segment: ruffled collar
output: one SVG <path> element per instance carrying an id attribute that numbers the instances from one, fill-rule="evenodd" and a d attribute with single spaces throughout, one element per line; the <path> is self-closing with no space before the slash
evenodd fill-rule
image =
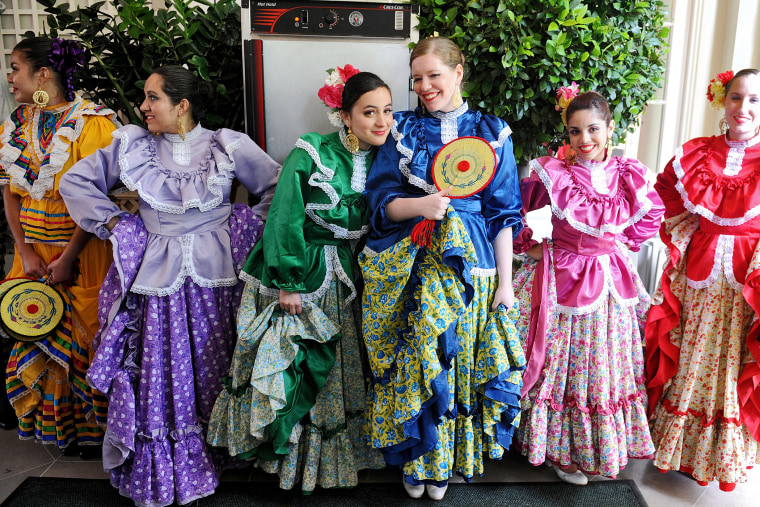
<path id="1" fill-rule="evenodd" d="M 172 157 L 174 162 L 182 166 L 189 166 L 191 162 L 191 148 L 192 144 L 201 134 L 203 130 L 199 121 L 194 128 L 189 132 L 185 134 L 184 139 L 180 134 L 163 133 L 164 138 L 172 143 Z"/>
<path id="2" fill-rule="evenodd" d="M 459 108 L 449 112 L 433 111 L 428 113 L 433 117 L 439 119 L 441 122 L 441 141 L 446 144 L 458 138 L 459 137 L 458 126 L 458 118 L 468 111 L 468 106 L 465 101 Z"/>
<path id="3" fill-rule="evenodd" d="M 610 158 L 606 156 L 603 161 L 586 160 L 581 157 L 576 157 L 576 163 L 590 171 L 591 184 L 596 192 L 603 195 L 607 195 L 611 192 L 607 182 L 606 169 L 610 162 Z"/>
<path id="4" fill-rule="evenodd" d="M 6 119 L 0 141 L 0 163 L 10 178 L 11 185 L 27 191 L 33 200 L 41 200 L 54 186 L 55 175 L 59 173 L 70 156 L 68 149 L 71 143 L 78 139 L 84 127 L 84 117 L 88 115 L 110 116 L 112 121 L 118 126 L 114 111 L 85 100 L 78 96 L 72 101 L 44 108 L 28 105 L 21 105 Z M 21 156 L 26 150 L 30 157 Z M 32 156 L 37 159 L 31 161 Z"/>

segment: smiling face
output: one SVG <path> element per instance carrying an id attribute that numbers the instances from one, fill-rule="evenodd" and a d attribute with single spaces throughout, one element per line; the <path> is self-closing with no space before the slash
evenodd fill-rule
<path id="1" fill-rule="evenodd" d="M 11 72 L 6 80 L 11 86 L 11 91 L 14 95 L 14 99 L 19 103 L 31 104 L 33 100 L 32 96 L 39 86 L 39 80 L 38 73 L 33 73 L 31 67 L 24 58 L 22 52 L 18 51 L 14 51 L 11 55 Z"/>
<path id="2" fill-rule="evenodd" d="M 164 133 L 177 134 L 177 128 L 178 116 L 184 113 L 181 108 L 182 103 L 174 105 L 169 97 L 163 90 L 163 84 L 164 80 L 162 76 L 153 73 L 146 81 L 144 88 L 145 98 L 140 108 L 144 115 L 148 129 L 151 133 Z"/>
<path id="3" fill-rule="evenodd" d="M 568 130 L 571 146 L 578 156 L 589 161 L 600 161 L 604 160 L 606 152 L 606 144 L 613 134 L 614 128 L 614 120 L 611 120 L 609 125 L 606 125 L 603 117 L 598 113 L 596 109 L 582 109 L 576 110 L 568 120 Z"/>
<path id="4" fill-rule="evenodd" d="M 362 94 L 354 104 L 349 113 L 344 111 L 340 113 L 344 122 L 358 138 L 360 149 L 367 150 L 372 146 L 380 146 L 385 142 L 392 124 L 392 101 L 390 92 L 383 86 Z"/>
<path id="5" fill-rule="evenodd" d="M 434 111 L 449 112 L 455 110 L 454 99 L 456 89 L 461 83 L 464 72 L 462 66 L 458 64 L 453 68 L 445 64 L 439 57 L 432 53 L 428 53 L 417 57 L 411 63 L 411 67 L 415 92 L 420 98 L 428 111 Z"/>
<path id="6" fill-rule="evenodd" d="M 725 99 L 725 116 L 729 129 L 729 139 L 735 141 L 742 141 L 750 139 L 755 136 L 760 128 L 760 76 L 749 74 L 734 79 Z"/>

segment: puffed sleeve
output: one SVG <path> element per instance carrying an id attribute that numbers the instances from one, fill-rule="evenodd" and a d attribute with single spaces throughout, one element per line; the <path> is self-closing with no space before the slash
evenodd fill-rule
<path id="1" fill-rule="evenodd" d="M 636 203 L 638 207 L 637 214 L 642 216 L 636 220 L 631 225 L 624 230 L 621 240 L 633 251 L 638 251 L 642 243 L 655 235 L 659 230 L 663 214 L 665 213 L 665 207 L 660 197 L 647 177 L 648 169 L 644 165 L 637 161 L 633 161 L 634 169 L 641 177 L 641 183 L 638 189 L 636 189 Z"/>
<path id="2" fill-rule="evenodd" d="M 83 229 L 94 234 L 103 240 L 111 234 L 105 226 L 113 217 L 127 214 L 107 197 L 107 191 L 118 182 L 120 173 L 118 160 L 119 154 L 120 139 L 114 139 L 110 145 L 105 148 L 96 151 L 73 165 L 63 176 L 60 183 L 59 191 L 73 220 Z"/>
<path id="3" fill-rule="evenodd" d="M 242 135 L 240 139 L 242 144 L 232 155 L 235 162 L 235 176 L 248 191 L 260 199 L 257 205 L 252 208 L 254 212 L 266 220 L 272 201 L 281 167 L 252 140 L 247 135 Z"/>
<path id="4" fill-rule="evenodd" d="M 400 115 L 414 114 L 406 112 L 394 115 L 396 120 L 386 141 L 381 147 L 373 163 L 365 185 L 364 197 L 369 209 L 369 224 L 374 236 L 378 237 L 407 236 L 403 231 L 410 230 L 415 223 L 421 221 L 422 217 L 400 222 L 396 222 L 388 218 L 386 212 L 387 204 L 398 198 L 415 197 L 421 197 L 427 195 L 423 190 L 407 184 L 407 178 L 401 173 L 400 166 L 402 156 L 399 151 L 399 147 L 409 153 L 404 158 L 415 157 L 417 140 L 416 135 L 416 126 L 405 117 Z M 408 168 L 414 164 L 407 159 L 404 166 Z"/>
<path id="5" fill-rule="evenodd" d="M 266 224 L 263 236 L 263 259 L 266 275 L 276 287 L 292 292 L 303 292 L 305 288 L 304 282 L 307 265 L 306 247 L 304 234 L 305 208 L 310 193 L 309 178 L 313 169 L 313 160 L 305 150 L 296 147 L 285 160 L 270 207 L 270 217 Z"/>
<path id="6" fill-rule="evenodd" d="M 497 157 L 497 165 L 493 180 L 483 191 L 483 208 L 482 213 L 486 221 L 486 229 L 489 239 L 492 243 L 504 228 L 512 228 L 513 237 L 517 236 L 523 226 L 521 213 L 522 205 L 519 182 L 511 137 L 511 130 L 505 122 L 497 117 L 490 115 L 483 115 L 484 124 L 483 131 L 491 131 L 497 145 L 494 149 Z"/>
<path id="7" fill-rule="evenodd" d="M 523 229 L 517 234 L 514 240 L 513 247 L 514 253 L 524 253 L 538 242 L 533 239 L 533 230 L 525 223 L 525 215 L 531 211 L 540 209 L 550 204 L 550 196 L 539 176 L 536 172 L 531 172 L 530 176 L 522 180 L 520 187 L 522 202 Z"/>

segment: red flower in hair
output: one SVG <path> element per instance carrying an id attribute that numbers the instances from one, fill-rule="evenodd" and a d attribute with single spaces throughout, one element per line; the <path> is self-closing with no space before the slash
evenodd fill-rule
<path id="1" fill-rule="evenodd" d="M 345 84 L 349 78 L 361 72 L 350 64 L 346 64 L 342 69 L 339 65 L 337 68 L 340 74 L 342 80 Z"/>
<path id="2" fill-rule="evenodd" d="M 728 70 L 728 71 L 718 74 L 717 78 L 725 85 L 727 85 L 729 81 L 733 78 L 734 74 L 733 70 Z"/>
<path id="3" fill-rule="evenodd" d="M 342 104 L 342 93 L 345 86 L 341 84 L 333 85 L 334 86 L 326 85 L 319 89 L 318 94 L 319 98 L 330 108 L 341 108 Z"/>

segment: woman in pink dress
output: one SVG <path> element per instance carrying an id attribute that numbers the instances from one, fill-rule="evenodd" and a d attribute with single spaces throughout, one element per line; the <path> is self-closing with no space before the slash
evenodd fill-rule
<path id="1" fill-rule="evenodd" d="M 588 483 L 583 472 L 613 477 L 627 464 L 628 457 L 647 458 L 654 452 L 647 424 L 641 327 L 649 299 L 629 257 L 628 250 L 638 250 L 641 243 L 656 234 L 664 208 L 647 177 L 648 169 L 637 160 L 609 155 L 606 147 L 615 126 L 606 100 L 597 92 L 584 92 L 567 103 L 561 101 L 572 150 L 563 158 L 543 157 L 531 161 L 532 174 L 522 182 L 523 212 L 552 206 L 552 239 L 536 245 L 527 228 L 516 241 L 515 252 L 527 252 L 529 258 L 515 275 L 515 287 L 521 310 L 518 332 L 522 337 L 528 364 L 524 377 L 521 423 L 517 435 L 518 445 L 531 464 L 551 463 L 561 480 L 580 485 Z"/>
<path id="2" fill-rule="evenodd" d="M 734 76 L 731 72 L 720 74 L 709 86 L 708 97 L 714 107 L 725 109 L 726 135 L 693 139 L 677 149 L 674 157 L 659 176 L 655 187 L 665 203 L 666 212 L 660 235 L 671 253 L 646 327 L 646 357 L 652 436 L 657 448 L 654 463 L 661 471 L 678 470 L 692 475 L 701 486 L 717 479 L 721 490 L 732 491 L 736 484 L 747 480 L 746 469 L 757 463 L 760 435 L 760 347 L 757 314 L 760 307 L 760 280 L 758 243 L 760 231 L 760 69 L 744 69 Z"/>

